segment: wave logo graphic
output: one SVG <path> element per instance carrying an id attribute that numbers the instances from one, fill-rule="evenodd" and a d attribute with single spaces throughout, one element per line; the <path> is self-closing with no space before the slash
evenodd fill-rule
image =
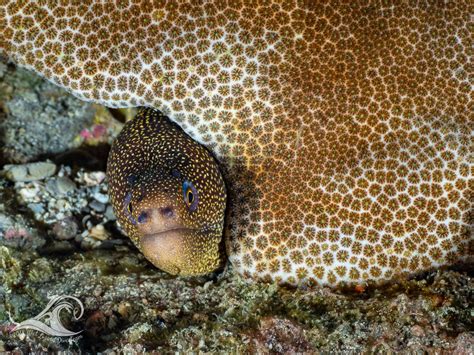
<path id="1" fill-rule="evenodd" d="M 33 329 L 52 336 L 58 336 L 65 337 L 77 335 L 83 331 L 73 332 L 64 327 L 61 321 L 60 313 L 64 310 L 72 315 L 73 320 L 77 321 L 81 318 L 84 312 L 84 308 L 82 303 L 78 298 L 71 296 L 64 295 L 62 296 L 57 296 L 51 299 L 43 311 L 36 316 L 20 323 L 15 323 L 15 327 L 10 331 L 13 332 L 20 330 Z"/>

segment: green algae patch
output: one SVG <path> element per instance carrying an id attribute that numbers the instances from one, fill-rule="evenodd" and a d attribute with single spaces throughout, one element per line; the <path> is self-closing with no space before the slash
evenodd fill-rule
<path id="1" fill-rule="evenodd" d="M 9 248 L 0 245 L 0 270 L 2 283 L 4 288 L 5 288 L 6 292 L 10 292 L 13 288 L 19 285 L 23 276 L 20 262 L 15 258 L 12 255 Z"/>

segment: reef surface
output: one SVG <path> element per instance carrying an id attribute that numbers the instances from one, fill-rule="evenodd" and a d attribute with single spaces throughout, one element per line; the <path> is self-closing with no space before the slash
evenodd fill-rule
<path id="1" fill-rule="evenodd" d="M 172 277 L 154 268 L 138 251 L 117 226 L 108 199 L 104 170 L 108 145 L 120 130 L 124 117 L 133 114 L 128 111 L 114 112 L 79 101 L 24 70 L 0 63 L 0 145 L 1 149 L 0 206 L 0 351 L 121 351 L 132 352 L 157 350 L 161 352 L 189 351 L 285 353 L 331 351 L 425 351 L 444 350 L 455 353 L 474 353 L 473 315 L 474 291 L 471 266 L 432 271 L 408 280 L 401 280 L 379 289 L 355 289 L 336 292 L 328 288 L 296 289 L 277 286 L 273 284 L 246 282 L 229 267 L 223 273 L 197 278 Z M 66 312 L 64 324 L 70 329 L 83 332 L 72 338 L 52 337 L 33 330 L 11 332 L 15 322 L 21 322 L 40 313 L 54 294 L 76 296 L 84 305 L 84 315 L 76 322 L 69 322 Z"/>

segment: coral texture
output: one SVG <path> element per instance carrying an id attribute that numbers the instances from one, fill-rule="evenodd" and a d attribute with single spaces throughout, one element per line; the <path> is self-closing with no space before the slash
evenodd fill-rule
<path id="1" fill-rule="evenodd" d="M 313 282 L 330 285 L 388 280 L 399 275 L 454 262 L 471 254 L 474 177 L 471 64 L 473 13 L 472 1 L 391 3 L 367 2 L 233 1 L 193 2 L 155 1 L 0 1 L 0 50 L 19 64 L 32 69 L 80 97 L 110 106 L 151 106 L 161 110 L 182 126 L 186 132 L 211 149 L 223 165 L 231 194 L 226 234 L 228 255 L 235 268 L 244 275 L 290 283 Z"/>

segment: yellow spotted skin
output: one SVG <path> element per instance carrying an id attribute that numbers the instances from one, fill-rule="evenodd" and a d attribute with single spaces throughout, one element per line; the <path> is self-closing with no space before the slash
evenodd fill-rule
<path id="1" fill-rule="evenodd" d="M 225 186 L 216 162 L 208 150 L 191 139 L 174 123 L 158 111 L 151 109 L 141 109 L 133 120 L 128 121 L 113 144 L 108 158 L 107 171 L 110 200 L 119 222 L 127 234 L 140 250 L 144 251 L 143 234 L 139 227 L 140 214 L 144 211 L 149 214 L 148 219 L 152 219 L 151 212 L 157 209 L 164 209 L 173 215 L 171 226 L 160 225 L 158 229 L 163 230 L 167 229 L 186 228 L 191 231 L 186 237 L 181 253 L 185 255 L 181 263 L 170 265 L 155 265 L 169 272 L 186 276 L 208 273 L 222 265 L 224 257 L 222 240 L 226 202 Z M 191 182 L 195 189 L 196 209 L 192 211 L 186 203 L 186 193 L 183 189 L 183 182 Z"/>
<path id="2" fill-rule="evenodd" d="M 141 1 L 0 1 L 0 49 L 17 63 L 32 69 L 84 99 L 112 106 L 150 106 L 161 110 L 199 142 L 211 149 L 223 167 L 229 194 L 229 210 L 225 232 L 227 253 L 236 270 L 245 276 L 291 284 L 314 283 L 335 286 L 345 283 L 385 282 L 403 274 L 410 274 L 472 258 L 474 192 L 472 57 L 473 1 L 432 2 L 416 1 L 381 2 L 377 1 L 211 1 L 207 2 Z"/>

